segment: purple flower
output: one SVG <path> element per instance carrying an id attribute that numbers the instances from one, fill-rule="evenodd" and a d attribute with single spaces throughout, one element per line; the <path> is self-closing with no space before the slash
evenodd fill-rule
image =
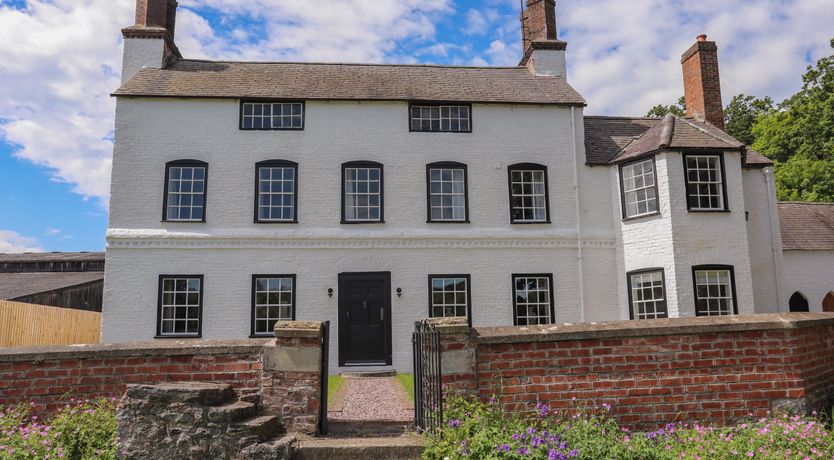
<path id="1" fill-rule="evenodd" d="M 512 449 L 511 448 L 508 444 L 500 444 L 502 445 L 498 446 L 498 450 L 502 452 L 508 452 Z"/>
<path id="2" fill-rule="evenodd" d="M 461 421 L 457 419 L 453 419 L 448 422 L 449 427 L 454 428 L 456 428 L 460 426 L 461 425 Z"/>

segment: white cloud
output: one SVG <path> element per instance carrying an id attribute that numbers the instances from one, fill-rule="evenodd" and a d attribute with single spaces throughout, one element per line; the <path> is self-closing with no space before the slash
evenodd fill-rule
<path id="1" fill-rule="evenodd" d="M 470 9 L 466 14 L 466 25 L 463 33 L 470 35 L 482 35 L 488 30 L 489 22 L 485 15 L 480 11 L 475 9 Z"/>
<path id="2" fill-rule="evenodd" d="M 23 236 L 13 231 L 0 229 L 0 253 L 12 253 L 35 252 L 43 252 L 43 249 L 35 238 Z"/>
<path id="3" fill-rule="evenodd" d="M 624 1 L 620 0 L 588 0 L 580 2 L 559 2 L 560 37 L 568 41 L 569 80 L 589 102 L 588 114 L 642 115 L 656 103 L 673 103 L 683 93 L 680 57 L 701 32 L 718 42 L 724 100 L 726 104 L 736 94 L 768 95 L 779 101 L 797 91 L 801 83 L 800 76 L 807 64 L 806 55 L 810 53 L 814 59 L 830 54 L 829 41 L 834 35 L 831 26 L 834 22 L 834 0 L 703 0 L 699 2 L 684 2 L 665 0 Z"/>

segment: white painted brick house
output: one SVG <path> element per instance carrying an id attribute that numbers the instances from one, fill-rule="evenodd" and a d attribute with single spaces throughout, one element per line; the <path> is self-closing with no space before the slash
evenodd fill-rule
<path id="1" fill-rule="evenodd" d="M 701 38 L 683 58 L 690 117 L 661 119 L 584 117 L 584 99 L 568 84 L 565 61 L 566 44 L 557 39 L 554 0 L 529 0 L 522 18 L 525 52 L 518 68 L 391 65 L 213 62 L 183 59 L 174 43 L 175 0 L 138 0 L 136 25 L 125 29 L 123 84 L 116 92 L 117 110 L 104 300 L 103 342 L 175 338 L 234 338 L 269 336 L 277 319 L 332 321 L 332 366 L 411 366 L 412 323 L 430 315 L 468 315 L 474 325 L 513 325 L 776 311 L 784 302 L 781 240 L 770 161 L 722 133 L 716 45 Z"/>

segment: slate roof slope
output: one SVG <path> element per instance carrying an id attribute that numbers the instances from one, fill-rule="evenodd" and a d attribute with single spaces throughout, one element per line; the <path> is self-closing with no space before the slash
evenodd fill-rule
<path id="1" fill-rule="evenodd" d="M 103 280 L 104 272 L 53 272 L 51 273 L 9 273 L 0 275 L 0 300 L 9 300 L 40 293 L 88 283 Z"/>
<path id="2" fill-rule="evenodd" d="M 11 262 L 54 262 L 58 261 L 62 262 L 69 261 L 103 261 L 105 257 L 104 252 L 79 252 L 75 253 L 65 252 L 53 252 L 49 253 L 0 253 L 0 263 Z"/>
<path id="3" fill-rule="evenodd" d="M 664 149 L 680 149 L 689 148 L 702 149 L 745 150 L 745 164 L 749 166 L 764 166 L 773 165 L 772 161 L 752 149 L 746 148 L 742 143 L 718 128 L 704 121 L 670 115 L 660 118 L 585 117 L 586 160 L 588 164 L 616 164 L 642 157 Z"/>
<path id="4" fill-rule="evenodd" d="M 112 95 L 118 96 L 206 98 L 286 98 L 312 100 L 345 100 L 448 101 L 490 103 L 517 103 L 575 105 L 585 105 L 585 100 L 562 78 L 533 76 L 525 67 L 470 67 L 423 65 L 342 64 L 266 62 L 234 62 L 187 60 L 180 60 L 165 69 L 143 68 Z"/>
<path id="5" fill-rule="evenodd" d="M 834 203 L 781 202 L 777 204 L 780 218 L 783 247 L 784 250 L 834 250 Z"/>

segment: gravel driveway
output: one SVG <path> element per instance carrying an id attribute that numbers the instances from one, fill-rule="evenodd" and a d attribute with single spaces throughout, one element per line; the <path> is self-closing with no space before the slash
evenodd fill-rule
<path id="1" fill-rule="evenodd" d="M 346 378 L 344 384 L 346 386 L 344 400 L 341 412 L 332 412 L 327 415 L 330 420 L 374 421 L 378 420 L 407 422 L 412 420 L 414 416 L 410 401 L 404 401 L 402 390 L 394 386 L 400 384 L 391 377 L 373 377 L 371 378 Z"/>

